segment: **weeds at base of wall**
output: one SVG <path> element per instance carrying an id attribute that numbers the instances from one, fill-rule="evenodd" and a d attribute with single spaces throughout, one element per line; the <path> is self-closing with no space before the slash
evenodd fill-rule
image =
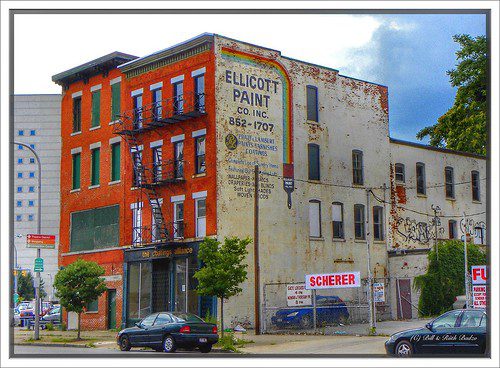
<path id="1" fill-rule="evenodd" d="M 221 349 L 226 350 L 232 351 L 237 353 L 240 352 L 239 348 L 243 348 L 246 344 L 254 343 L 254 341 L 252 340 L 246 340 L 238 338 L 234 336 L 234 333 L 226 333 L 223 337 L 219 337 L 219 341 L 214 346 Z"/>

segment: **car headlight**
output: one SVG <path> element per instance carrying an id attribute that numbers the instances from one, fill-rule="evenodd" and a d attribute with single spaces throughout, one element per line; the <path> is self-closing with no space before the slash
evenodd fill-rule
<path id="1" fill-rule="evenodd" d="M 293 317 L 297 316 L 299 312 L 297 311 L 295 312 L 293 312 L 289 314 L 287 314 L 287 317 Z"/>

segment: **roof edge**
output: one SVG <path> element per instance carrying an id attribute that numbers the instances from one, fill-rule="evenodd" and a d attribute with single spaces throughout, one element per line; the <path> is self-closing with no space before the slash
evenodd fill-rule
<path id="1" fill-rule="evenodd" d="M 487 160 L 487 157 L 479 154 L 461 151 L 452 150 L 450 149 L 432 146 L 409 141 L 402 140 L 390 137 L 390 143 L 398 144 L 415 147 L 416 148 L 425 149 L 440 152 L 475 158 Z"/>

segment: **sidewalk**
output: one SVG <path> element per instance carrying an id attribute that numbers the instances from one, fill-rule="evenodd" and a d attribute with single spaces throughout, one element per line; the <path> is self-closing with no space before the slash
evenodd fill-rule
<path id="1" fill-rule="evenodd" d="M 44 330 L 40 331 L 40 340 L 33 340 L 34 331 L 23 328 L 16 327 L 14 331 L 14 344 L 23 345 L 44 345 L 57 346 L 80 347 L 106 347 L 113 348 L 117 347 L 116 342 L 116 331 L 81 331 L 81 341 L 76 340 L 77 335 L 77 331 L 60 331 L 56 330 L 52 331 Z"/>

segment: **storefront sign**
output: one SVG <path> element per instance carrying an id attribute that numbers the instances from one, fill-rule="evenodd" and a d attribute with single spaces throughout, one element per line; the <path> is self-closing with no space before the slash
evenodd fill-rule
<path id="1" fill-rule="evenodd" d="M 27 248 L 53 249 L 55 248 L 55 235 L 32 234 L 27 234 L 27 240 L 26 242 Z"/>
<path id="2" fill-rule="evenodd" d="M 373 286 L 373 290 L 374 302 L 379 303 L 385 303 L 385 287 L 384 283 L 374 283 Z"/>
<path id="3" fill-rule="evenodd" d="M 198 243 L 191 244 L 174 247 L 170 247 L 162 249 L 155 249 L 154 247 L 138 249 L 129 250 L 125 251 L 125 262 L 137 261 L 141 261 L 153 259 L 168 258 L 173 258 L 177 256 L 188 256 L 197 252 Z"/>
<path id="4" fill-rule="evenodd" d="M 345 273 L 317 274 L 307 275 L 305 277 L 306 285 L 306 289 L 320 289 L 337 288 L 341 288 L 360 287 L 361 284 L 360 279 L 360 272 L 347 272 Z"/>
<path id="5" fill-rule="evenodd" d="M 473 285 L 472 289 L 473 295 L 473 308 L 486 308 L 487 289 L 487 285 Z"/>
<path id="6" fill-rule="evenodd" d="M 287 306 L 308 306 L 312 304 L 312 291 L 305 288 L 305 284 L 288 284 L 286 293 L 287 299 Z"/>
<path id="7" fill-rule="evenodd" d="M 475 285 L 483 285 L 487 283 L 487 270 L 485 265 L 480 265 L 482 266 L 471 266 L 471 270 L 472 284 Z"/>

